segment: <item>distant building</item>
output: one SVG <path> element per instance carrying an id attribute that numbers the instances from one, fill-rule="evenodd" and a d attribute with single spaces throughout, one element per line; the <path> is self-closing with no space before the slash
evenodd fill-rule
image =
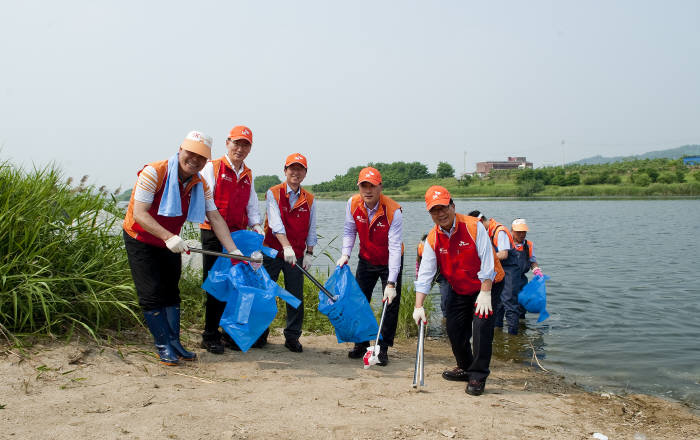
<path id="1" fill-rule="evenodd" d="M 508 157 L 506 161 L 496 161 L 478 162 L 476 165 L 476 173 L 482 176 L 489 174 L 493 170 L 500 170 L 533 168 L 533 163 L 526 160 L 526 157 Z"/>
<path id="2" fill-rule="evenodd" d="M 688 156 L 683 158 L 683 162 L 685 166 L 694 165 L 700 165 L 700 156 Z"/>

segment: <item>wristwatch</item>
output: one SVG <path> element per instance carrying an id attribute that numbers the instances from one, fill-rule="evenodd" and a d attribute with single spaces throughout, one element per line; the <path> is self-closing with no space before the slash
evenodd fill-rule
<path id="1" fill-rule="evenodd" d="M 313 255 L 313 251 L 306 250 L 305 254 L 306 253 L 308 255 L 314 256 Z"/>
<path id="2" fill-rule="evenodd" d="M 394 282 L 387 282 L 387 285 L 391 285 L 390 286 L 395 288 L 396 287 L 396 283 Z"/>

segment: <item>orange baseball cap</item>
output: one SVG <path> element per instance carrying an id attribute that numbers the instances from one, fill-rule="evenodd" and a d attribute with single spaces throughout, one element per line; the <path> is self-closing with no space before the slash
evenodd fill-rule
<path id="1" fill-rule="evenodd" d="M 426 208 L 429 212 L 435 205 L 449 205 L 451 198 L 449 191 L 443 187 L 435 185 L 430 187 L 426 192 L 425 197 Z"/>
<path id="2" fill-rule="evenodd" d="M 381 176 L 380 172 L 376 169 L 372 167 L 366 167 L 360 171 L 357 184 L 359 185 L 360 183 L 365 182 L 371 183 L 371 184 L 376 186 L 381 184 L 382 182 Z"/>
<path id="3" fill-rule="evenodd" d="M 252 146 L 253 141 L 253 137 L 252 132 L 248 127 L 244 126 L 235 126 L 230 132 L 228 138 L 233 141 L 240 139 L 245 139 L 249 141 Z"/>
<path id="4" fill-rule="evenodd" d="M 198 131 L 190 131 L 185 138 L 181 145 L 182 149 L 198 154 L 205 157 L 211 161 L 211 149 L 213 141 L 211 137 L 204 134 Z"/>
<path id="5" fill-rule="evenodd" d="M 291 165 L 296 163 L 301 165 L 306 169 L 308 169 L 306 157 L 302 155 L 299 153 L 294 153 L 287 156 L 285 164 L 285 168 Z"/>
<path id="6" fill-rule="evenodd" d="M 528 231 L 528 227 L 526 223 L 525 219 L 520 218 L 516 219 L 512 222 L 512 230 L 515 231 Z"/>

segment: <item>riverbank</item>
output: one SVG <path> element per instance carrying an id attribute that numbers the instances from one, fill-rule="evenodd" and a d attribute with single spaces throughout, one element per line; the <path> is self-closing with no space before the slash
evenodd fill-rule
<path id="1" fill-rule="evenodd" d="M 153 356 L 145 330 L 113 344 L 98 346 L 93 341 L 55 342 L 34 345 L 24 354 L 0 347 L 0 416 L 3 438 L 46 439 L 104 438 L 238 439 L 249 438 L 433 438 L 530 439 L 591 438 L 596 431 L 612 438 L 678 439 L 700 437 L 700 417 L 682 405 L 643 395 L 592 394 L 539 367 L 495 359 L 484 396 L 472 397 L 464 393 L 464 383 L 443 381 L 440 372 L 453 366 L 453 356 L 445 340 L 428 340 L 425 349 L 425 390 L 416 393 L 411 387 L 416 340 L 401 341 L 390 353 L 390 365 L 363 370 L 361 361 L 347 359 L 348 344 L 337 344 L 334 336 L 302 336 L 304 354 L 291 353 L 283 347 L 283 336 L 275 333 L 266 347 L 244 353 L 228 351 L 219 357 L 198 349 L 199 361 L 176 367 L 162 367 Z M 188 346 L 193 347 L 198 340 L 198 332 L 190 332 Z"/>

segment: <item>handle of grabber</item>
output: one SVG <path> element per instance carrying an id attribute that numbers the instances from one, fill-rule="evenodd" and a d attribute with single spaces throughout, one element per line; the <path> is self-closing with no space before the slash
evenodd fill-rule
<path id="1" fill-rule="evenodd" d="M 205 254 L 221 257 L 224 257 L 236 260 L 262 264 L 263 260 L 261 259 L 254 258 L 241 255 L 237 255 L 219 252 L 202 249 L 196 248 L 189 248 L 189 251 Z"/>
<path id="2" fill-rule="evenodd" d="M 317 280 L 306 270 L 300 265 L 296 264 L 295 266 L 317 287 L 333 302 L 337 301 L 338 297 L 334 295 L 329 291 Z"/>
<path id="3" fill-rule="evenodd" d="M 417 345 L 416 352 L 415 362 L 413 378 L 412 387 L 416 388 L 418 384 L 419 369 L 420 349 L 420 331 L 419 333 L 419 337 L 417 341 Z M 421 320 L 420 325 L 421 327 L 423 324 Z"/>
<path id="4" fill-rule="evenodd" d="M 420 323 L 419 338 L 420 355 L 419 366 L 419 375 L 420 387 L 424 386 L 424 347 L 425 329 L 425 325 L 422 319 Z"/>

